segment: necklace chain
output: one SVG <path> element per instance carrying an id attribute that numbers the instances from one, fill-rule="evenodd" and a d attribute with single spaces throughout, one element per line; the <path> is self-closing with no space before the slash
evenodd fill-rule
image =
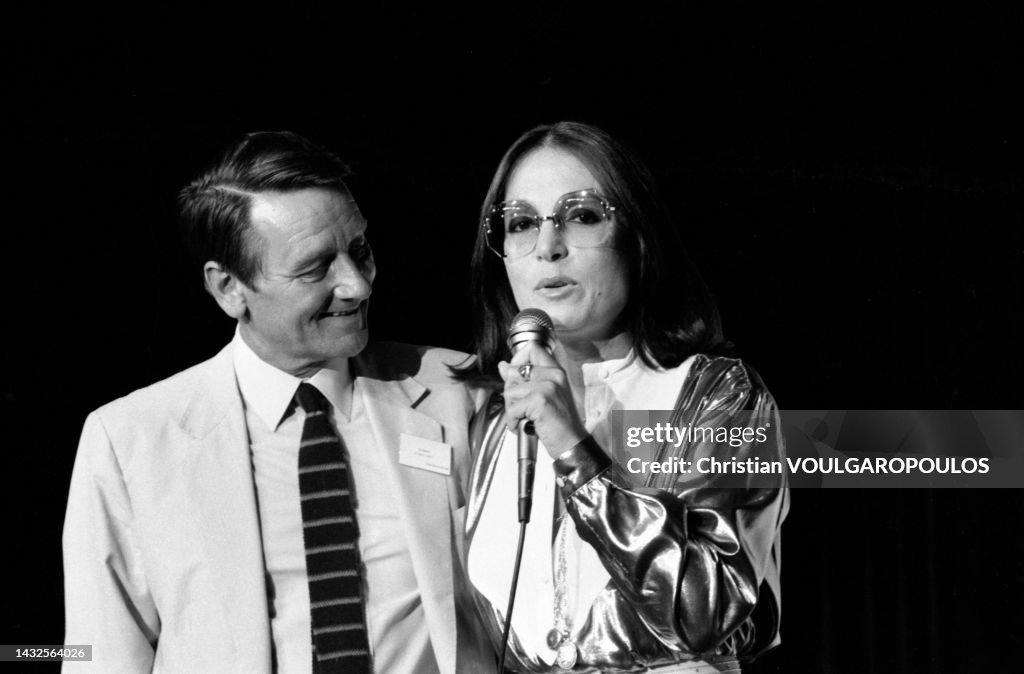
<path id="1" fill-rule="evenodd" d="M 554 603 L 554 627 L 548 635 L 548 645 L 556 651 L 555 663 L 563 671 L 572 670 L 577 663 L 579 652 L 570 637 L 571 626 L 569 618 L 566 577 L 567 573 L 566 547 L 569 528 L 573 524 L 564 513 L 558 520 L 559 529 L 556 538 L 555 582 Z"/>
<path id="2" fill-rule="evenodd" d="M 563 514 L 558 520 L 558 531 L 556 537 L 556 552 L 554 600 L 554 626 L 563 640 L 569 637 L 569 629 L 567 587 L 566 581 L 567 569 L 566 551 L 568 528 L 567 516 Z"/>

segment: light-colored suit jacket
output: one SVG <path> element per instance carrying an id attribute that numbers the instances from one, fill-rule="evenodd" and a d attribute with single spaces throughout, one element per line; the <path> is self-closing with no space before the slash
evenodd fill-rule
<path id="1" fill-rule="evenodd" d="M 272 663 L 271 633 L 260 528 L 246 423 L 229 345 L 212 359 L 97 409 L 86 420 L 74 467 L 63 537 L 65 570 L 66 644 L 92 644 L 94 670 L 105 672 L 271 672 Z M 445 365 L 461 361 L 462 353 L 397 344 L 372 344 L 353 361 L 353 373 L 367 394 L 367 409 L 379 451 L 387 452 L 390 477 L 399 487 L 399 507 L 434 653 L 442 673 L 491 671 L 495 657 L 476 620 L 461 565 L 465 491 L 471 464 L 466 430 L 476 402 L 466 388 L 450 381 Z M 402 432 L 452 445 L 452 474 L 447 476 L 398 464 L 399 437 Z M 67 672 L 88 671 L 88 663 L 66 663 Z"/>

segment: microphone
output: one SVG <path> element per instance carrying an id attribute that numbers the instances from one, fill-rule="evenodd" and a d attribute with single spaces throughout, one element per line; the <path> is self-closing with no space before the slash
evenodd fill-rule
<path id="1" fill-rule="evenodd" d="M 519 522 L 524 523 L 529 522 L 532 505 L 532 493 L 537 447 L 537 440 L 532 422 L 523 418 L 518 425 L 518 504 Z M 552 320 L 544 311 L 530 308 L 519 312 L 510 325 L 507 343 L 513 355 L 530 344 L 538 344 L 551 352 L 552 347 L 551 342 L 554 328 Z"/>

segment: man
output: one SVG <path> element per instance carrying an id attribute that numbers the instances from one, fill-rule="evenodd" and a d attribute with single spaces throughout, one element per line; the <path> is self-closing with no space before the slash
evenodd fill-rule
<path id="1" fill-rule="evenodd" d="M 493 655 L 478 631 L 460 563 L 465 486 L 469 468 L 466 428 L 476 402 L 466 389 L 449 381 L 446 365 L 460 361 L 458 352 L 393 345 L 367 345 L 367 311 L 375 270 L 366 223 L 343 180 L 347 169 L 337 158 L 293 133 L 250 133 L 180 194 L 181 213 L 188 239 L 201 261 L 207 290 L 238 326 L 233 341 L 212 359 L 98 409 L 87 418 L 76 459 L 65 524 L 66 644 L 93 644 L 93 666 L 104 672 L 475 672 L 493 669 Z M 65 671 L 79 671 L 87 666 L 75 661 Z"/>

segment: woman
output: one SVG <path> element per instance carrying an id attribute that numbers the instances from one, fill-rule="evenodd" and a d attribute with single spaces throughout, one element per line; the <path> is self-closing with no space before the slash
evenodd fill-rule
<path id="1" fill-rule="evenodd" d="M 593 671 L 708 672 L 739 671 L 738 657 L 751 657 L 778 643 L 779 591 L 778 531 L 789 504 L 782 476 L 769 485 L 726 488 L 719 480 L 663 473 L 632 474 L 624 469 L 631 455 L 611 435 L 612 410 L 674 410 L 674 425 L 730 422 L 769 430 L 763 443 L 668 442 L 659 448 L 657 460 L 737 457 L 782 458 L 775 403 L 755 373 L 740 361 L 717 356 L 725 347 L 713 302 L 685 256 L 671 214 L 655 196 L 649 171 L 606 132 L 585 124 L 564 122 L 531 130 L 517 140 L 502 159 L 487 196 L 473 261 L 476 312 L 477 361 L 457 373 L 463 380 L 500 380 L 501 389 L 475 419 L 472 436 L 476 452 L 467 511 L 467 570 L 488 630 L 499 648 L 516 547 L 516 428 L 523 418 L 533 422 L 539 442 L 532 516 L 527 533 L 509 644 L 508 666 L 522 672 Z M 528 346 L 511 357 L 504 340 L 512 317 L 526 307 L 544 310 L 555 324 L 555 347 Z"/>

